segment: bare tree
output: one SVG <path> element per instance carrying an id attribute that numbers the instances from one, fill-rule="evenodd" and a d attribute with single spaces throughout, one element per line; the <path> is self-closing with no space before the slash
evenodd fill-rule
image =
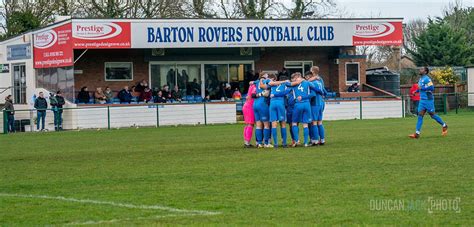
<path id="1" fill-rule="evenodd" d="M 129 0 L 92 0 L 88 1 L 84 1 L 83 5 L 86 9 L 90 9 L 87 12 L 89 17 L 108 18 L 126 18 L 133 17 L 133 10 L 137 3 L 137 1 Z"/>
<path id="2" fill-rule="evenodd" d="M 219 5 L 219 6 L 216 10 L 216 14 L 219 15 L 224 18 L 240 18 L 243 16 L 242 11 L 240 7 L 241 5 L 236 1 L 220 0 Z"/>
<path id="3" fill-rule="evenodd" d="M 281 4 L 276 1 L 268 0 L 238 0 L 243 17 L 251 19 L 262 19 L 266 18 L 279 17 L 279 15 L 276 15 L 272 9 L 273 9 L 281 5 Z"/>
<path id="4" fill-rule="evenodd" d="M 139 11 L 137 17 L 144 18 L 180 18 L 185 16 L 184 6 L 186 2 L 181 0 L 163 0 L 159 1 L 153 0 L 141 0 L 137 3 Z"/>
<path id="5" fill-rule="evenodd" d="M 322 18 L 337 15 L 337 13 L 332 11 L 336 5 L 333 0 L 295 0 L 291 6 L 292 7 L 285 7 L 287 13 L 287 17 L 292 19 L 311 18 L 309 17 L 316 18 Z"/>
<path id="6" fill-rule="evenodd" d="M 403 27 L 403 43 L 402 54 L 408 54 L 409 50 L 414 51 L 416 48 L 416 44 L 414 43 L 414 39 L 420 35 L 426 28 L 426 22 L 421 19 L 414 19 L 416 20 L 412 20 Z"/>
<path id="7" fill-rule="evenodd" d="M 210 0 L 189 0 L 184 6 L 186 12 L 186 16 L 188 17 L 197 18 L 214 18 L 218 16 L 214 10 L 214 5 L 212 1 Z"/>
<path id="8" fill-rule="evenodd" d="M 1 2 L 0 13 L 0 27 L 6 36 L 12 36 L 31 29 L 36 28 L 40 26 L 45 25 L 54 21 L 54 6 L 55 2 L 46 0 L 18 0 L 14 1 L 10 0 L 4 0 Z"/>
<path id="9" fill-rule="evenodd" d="M 83 3 L 82 1 L 72 0 L 55 0 L 55 10 L 57 15 L 65 16 L 78 17 L 84 17 L 87 13 L 87 8 L 85 8 Z"/>
<path id="10" fill-rule="evenodd" d="M 398 68 L 396 66 L 398 60 L 395 58 L 398 57 L 394 55 L 394 51 L 392 47 L 390 46 L 357 46 L 356 49 L 356 53 L 360 55 L 366 55 L 367 57 L 367 67 L 370 68 L 387 66 L 392 69 Z"/>

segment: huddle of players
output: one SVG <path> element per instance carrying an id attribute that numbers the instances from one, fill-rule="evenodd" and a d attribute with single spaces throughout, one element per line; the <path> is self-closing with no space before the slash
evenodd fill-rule
<path id="1" fill-rule="evenodd" d="M 278 82 L 275 75 L 261 75 L 259 79 L 253 82 L 256 86 L 256 91 L 253 96 L 254 100 L 253 107 L 256 125 L 256 142 L 258 148 L 267 147 L 267 148 L 278 147 L 278 136 L 277 127 L 280 122 L 280 127 L 282 143 L 282 147 L 287 147 L 287 132 L 286 127 L 287 123 L 291 126 L 290 133 L 292 140 L 291 146 L 295 147 L 300 144 L 299 135 L 299 124 L 303 126 L 304 144 L 305 147 L 320 145 L 324 145 L 325 141 L 325 134 L 322 122 L 325 105 L 324 97 L 327 93 L 324 87 L 324 83 L 322 79 L 319 75 L 319 67 L 313 66 L 310 72 L 306 72 L 304 76 L 299 73 L 293 73 L 290 81 L 285 78 L 281 78 Z M 270 142 L 270 137 L 273 137 L 273 146 Z"/>

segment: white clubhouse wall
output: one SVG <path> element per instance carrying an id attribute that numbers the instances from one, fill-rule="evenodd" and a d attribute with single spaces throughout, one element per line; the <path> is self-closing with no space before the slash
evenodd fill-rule
<path id="1" fill-rule="evenodd" d="M 108 116 L 110 113 L 110 127 L 115 128 L 138 127 L 149 127 L 179 125 L 192 125 L 237 123 L 236 108 L 236 103 L 200 103 L 196 104 L 148 105 L 114 106 L 93 106 L 68 109 L 64 110 L 64 129 L 68 130 L 108 128 Z M 385 101 L 362 101 L 362 119 L 401 118 L 403 109 L 401 100 L 389 100 Z M 324 114 L 324 120 L 339 120 L 360 119 L 360 101 L 345 101 L 343 102 L 327 102 Z M 17 111 L 15 116 L 16 120 L 29 119 L 33 122 L 36 118 L 36 110 L 29 111 Z M 47 130 L 54 130 L 53 119 L 53 111 L 47 111 L 46 126 Z M 25 131 L 31 131 L 35 129 L 35 123 L 32 123 L 33 129 L 27 126 Z M 3 119 L 0 122 L 0 131 L 3 132 Z"/>
<path id="2" fill-rule="evenodd" d="M 467 69 L 468 81 L 468 93 L 469 91 L 468 98 L 468 106 L 474 106 L 474 67 L 471 67 Z"/>

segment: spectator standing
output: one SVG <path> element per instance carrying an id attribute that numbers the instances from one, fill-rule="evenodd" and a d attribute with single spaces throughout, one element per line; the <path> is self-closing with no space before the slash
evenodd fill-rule
<path id="1" fill-rule="evenodd" d="M 15 120 L 14 116 L 15 112 L 14 111 L 14 107 L 11 94 L 10 96 L 9 94 L 5 99 L 5 102 L 4 111 L 7 111 L 6 116 L 7 114 L 7 131 L 10 132 L 15 132 L 14 122 Z"/>
<path id="2" fill-rule="evenodd" d="M 189 78 L 189 77 L 186 70 L 183 69 L 181 73 L 178 78 L 178 84 L 179 88 L 184 89 L 186 89 L 186 83 L 188 82 Z"/>
<path id="3" fill-rule="evenodd" d="M 210 79 L 209 78 L 206 84 L 205 95 L 211 97 L 211 96 L 215 97 L 218 92 L 219 86 L 214 83 L 214 80 Z M 190 83 L 188 91 L 188 95 L 191 95 L 191 83 Z"/>
<path id="4" fill-rule="evenodd" d="M 43 92 L 39 92 L 39 96 L 36 99 L 34 103 L 34 107 L 37 111 L 37 129 L 39 132 L 40 128 L 40 123 L 42 124 L 41 128 L 41 132 L 45 130 L 45 122 L 46 112 L 48 105 L 47 101 L 44 97 L 44 93 Z"/>
<path id="5" fill-rule="evenodd" d="M 225 92 L 226 87 L 225 83 L 221 83 L 221 84 L 219 88 L 219 92 L 218 99 L 222 100 L 220 101 L 225 101 L 226 94 L 226 90 Z"/>
<path id="6" fill-rule="evenodd" d="M 104 94 L 106 98 L 106 103 L 110 104 L 113 103 L 113 91 L 109 88 L 111 87 L 106 87 L 106 90 L 105 88 Z"/>
<path id="7" fill-rule="evenodd" d="M 418 91 L 419 88 L 418 83 L 414 83 L 410 89 L 409 91 L 410 93 L 410 97 L 412 105 L 412 110 L 411 112 L 416 115 L 418 115 L 418 107 L 420 99 L 420 94 Z"/>
<path id="8" fill-rule="evenodd" d="M 128 103 L 129 104 L 132 100 L 132 96 L 130 91 L 129 90 L 128 86 L 124 86 L 124 87 L 120 92 L 119 90 L 118 97 L 119 99 L 122 104 L 124 103 Z"/>
<path id="9" fill-rule="evenodd" d="M 63 96 L 62 95 L 61 91 L 57 91 L 55 97 L 54 94 L 51 94 L 50 101 L 54 115 L 54 121 L 55 131 L 59 131 L 63 129 L 62 123 L 62 119 L 63 107 L 65 104 L 65 100 Z"/>
<path id="10" fill-rule="evenodd" d="M 174 101 L 180 102 L 182 101 L 182 97 L 178 86 L 175 86 L 171 93 L 172 99 Z"/>
<path id="11" fill-rule="evenodd" d="M 90 95 L 88 89 L 87 85 L 86 87 L 85 85 L 84 88 L 83 86 L 78 94 L 78 98 L 77 96 L 78 103 L 84 103 L 86 104 L 90 102 Z"/>
<path id="12" fill-rule="evenodd" d="M 225 94 L 226 100 L 228 100 L 232 98 L 233 96 L 233 92 L 230 84 L 228 83 L 226 83 L 225 86 Z"/>
<path id="13" fill-rule="evenodd" d="M 139 101 L 147 103 L 152 101 L 152 92 L 150 88 L 146 87 L 144 91 L 141 93 Z"/>
<path id="14" fill-rule="evenodd" d="M 98 104 L 105 104 L 107 99 L 101 87 L 97 87 L 95 93 L 94 92 L 95 103 Z"/>
<path id="15" fill-rule="evenodd" d="M 176 74 L 175 70 L 172 68 L 168 71 L 167 76 L 167 85 L 169 86 L 174 85 L 175 78 Z"/>

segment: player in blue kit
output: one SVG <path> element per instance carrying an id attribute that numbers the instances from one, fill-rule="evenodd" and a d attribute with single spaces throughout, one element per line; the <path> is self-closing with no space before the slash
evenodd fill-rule
<path id="1" fill-rule="evenodd" d="M 293 96 L 292 89 L 292 88 L 287 87 L 288 91 L 288 93 L 286 96 L 286 105 L 287 121 L 287 125 L 291 126 L 290 127 L 290 134 L 292 141 L 292 146 L 295 146 L 296 142 L 294 137 L 293 132 L 291 128 L 292 124 L 292 116 L 294 109 L 295 104 L 295 100 Z M 294 82 L 294 78 L 291 78 L 291 81 Z"/>
<path id="2" fill-rule="evenodd" d="M 256 133 L 255 131 L 256 136 L 257 148 L 269 147 L 273 147 L 269 142 L 270 134 L 269 111 L 269 106 L 267 100 L 269 95 L 269 91 L 260 87 L 260 80 L 263 83 L 267 83 L 268 74 L 261 73 L 260 78 L 253 83 L 257 86 L 256 92 L 256 96 L 253 107 L 254 109 L 254 113 L 256 125 Z"/>
<path id="3" fill-rule="evenodd" d="M 308 124 L 312 122 L 311 110 L 310 101 L 311 88 L 315 87 L 309 82 L 303 79 L 301 73 L 297 72 L 292 75 L 292 78 L 295 77 L 295 81 L 287 84 L 292 87 L 292 93 L 295 100 L 295 104 L 292 119 L 292 131 L 296 142 L 293 146 L 297 146 L 299 139 L 299 132 L 298 123 L 302 123 L 303 127 L 304 137 L 304 146 L 307 147 L 309 146 L 309 133 Z"/>
<path id="4" fill-rule="evenodd" d="M 315 104 L 316 94 L 314 90 L 312 89 L 310 89 L 310 95 L 309 100 L 311 108 L 312 111 Z M 314 136 L 312 124 L 310 123 L 308 126 L 309 133 L 311 144 L 313 144 L 314 138 L 313 138 Z M 312 78 L 312 73 L 311 71 L 307 71 L 304 76 L 305 80 L 306 80 L 312 84 L 313 83 L 309 80 Z M 314 118 L 312 114 L 312 116 L 314 122 Z"/>
<path id="5" fill-rule="evenodd" d="M 416 139 L 420 138 L 421 129 L 423 122 L 423 118 L 426 112 L 428 112 L 432 118 L 442 126 L 442 136 L 446 136 L 448 132 L 448 127 L 446 123 L 444 123 L 442 119 L 435 113 L 434 98 L 433 91 L 434 93 L 434 86 L 432 81 L 430 77 L 428 76 L 429 70 L 427 67 L 422 67 L 419 72 L 421 77 L 418 83 L 419 88 L 417 92 L 421 93 L 420 94 L 420 100 L 418 108 L 418 119 L 416 127 L 416 132 L 408 137 Z"/>
<path id="6" fill-rule="evenodd" d="M 325 104 L 324 97 L 328 94 L 324 86 L 324 82 L 322 78 L 319 74 L 319 67 L 314 65 L 311 69 L 312 76 L 309 80 L 314 84 L 315 90 L 319 90 L 319 92 L 315 92 L 314 102 L 312 104 L 312 116 L 313 120 L 312 125 L 312 145 L 325 145 L 325 131 L 322 120 L 323 120 L 323 113 L 325 108 Z"/>
<path id="7" fill-rule="evenodd" d="M 286 80 L 284 77 L 281 81 L 276 81 L 276 77 L 274 74 L 270 74 L 266 84 L 261 83 L 261 87 L 266 89 L 270 88 L 270 103 L 269 110 L 270 114 L 271 130 L 271 135 L 273 139 L 273 143 L 274 147 L 278 147 L 278 135 L 277 131 L 278 127 L 278 122 L 280 122 L 280 128 L 282 140 L 282 146 L 286 148 L 287 144 L 286 117 L 285 100 L 286 96 L 289 92 L 290 89 L 286 87 Z"/>

